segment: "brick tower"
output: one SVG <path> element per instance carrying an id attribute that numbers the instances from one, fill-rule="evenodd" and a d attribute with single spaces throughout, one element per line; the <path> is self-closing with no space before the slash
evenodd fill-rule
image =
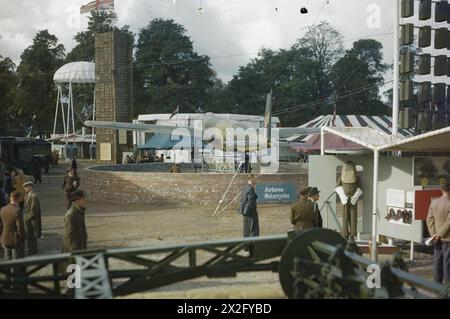
<path id="1" fill-rule="evenodd" d="M 132 39 L 127 35 L 119 31 L 95 34 L 95 50 L 96 82 L 95 92 L 96 96 L 96 120 L 101 121 L 124 122 L 131 122 L 132 114 Z M 96 135 L 97 155 L 97 162 L 101 164 L 115 164 L 122 163 L 122 153 L 131 150 L 132 144 L 132 136 L 131 132 L 106 129 L 97 129 Z"/>

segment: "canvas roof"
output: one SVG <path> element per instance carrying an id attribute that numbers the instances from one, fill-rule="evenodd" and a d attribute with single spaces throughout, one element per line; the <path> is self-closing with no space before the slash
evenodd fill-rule
<path id="1" fill-rule="evenodd" d="M 336 128 L 324 127 L 323 130 L 326 133 L 330 133 L 336 135 L 370 149 L 374 151 L 398 151 L 421 152 L 450 152 L 450 127 L 445 128 L 416 136 L 405 138 L 401 138 L 386 134 L 370 128 Z"/>

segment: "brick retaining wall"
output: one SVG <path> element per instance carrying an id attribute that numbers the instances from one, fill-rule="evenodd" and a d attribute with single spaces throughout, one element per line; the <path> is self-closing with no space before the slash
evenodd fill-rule
<path id="1" fill-rule="evenodd" d="M 219 202 L 227 188 L 233 176 L 232 174 L 178 174 L 147 172 L 96 171 L 95 169 L 87 169 L 82 172 L 82 181 L 83 189 L 87 194 L 90 201 L 115 203 L 119 204 L 128 203 L 146 203 L 161 206 L 187 207 L 195 205 L 199 206 L 215 205 Z M 276 183 L 283 182 L 295 182 L 298 190 L 306 185 L 308 178 L 306 174 L 280 174 L 276 175 L 262 175 L 257 178 L 257 182 L 272 182 Z M 225 205 L 229 203 L 240 191 L 247 181 L 245 174 L 237 176 L 225 200 Z"/>

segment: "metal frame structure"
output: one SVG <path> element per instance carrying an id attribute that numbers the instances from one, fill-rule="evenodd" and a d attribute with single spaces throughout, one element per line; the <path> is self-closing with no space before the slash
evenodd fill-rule
<path id="1" fill-rule="evenodd" d="M 448 298 L 449 292 L 445 286 L 425 280 L 409 273 L 402 259 L 397 256 L 393 264 L 383 265 L 381 273 L 381 289 L 369 289 L 366 285 L 367 274 L 365 268 L 374 262 L 359 255 L 355 242 L 348 242 L 336 232 L 326 229 L 313 229 L 298 233 L 293 232 L 286 236 L 274 236 L 146 248 L 83 251 L 66 254 L 0 262 L 0 298 L 50 298 L 105 299 L 142 292 L 180 282 L 206 276 L 210 278 L 232 277 L 241 272 L 249 272 L 270 271 L 279 273 L 280 283 L 286 295 L 290 298 L 424 298 L 415 287 L 430 291 L 433 297 Z M 408 292 L 405 288 L 404 283 L 412 287 Z"/>
<path id="2" fill-rule="evenodd" d="M 38 298 L 63 298 L 74 297 L 78 299 L 95 298 L 110 298 L 149 290 L 179 282 L 206 276 L 211 278 L 236 276 L 238 272 L 278 271 L 278 261 L 273 260 L 281 256 L 287 242 L 287 236 L 273 236 L 269 237 L 199 243 L 148 248 L 120 249 L 101 251 L 88 251 L 44 257 L 36 257 L 19 260 L 0 262 L 0 297 L 5 298 L 29 297 Z M 63 266 L 77 264 L 80 277 L 78 286 L 75 285 L 74 294 L 69 294 L 62 281 L 72 281 L 77 277 L 72 274 L 60 272 Z M 112 261 L 120 261 L 120 268 L 111 267 Z M 38 273 L 46 268 L 48 273 Z"/>

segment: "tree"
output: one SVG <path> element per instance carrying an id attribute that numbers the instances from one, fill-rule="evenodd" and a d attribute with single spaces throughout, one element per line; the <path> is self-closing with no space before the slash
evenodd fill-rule
<path id="1" fill-rule="evenodd" d="M 15 65 L 10 58 L 3 58 L 0 54 L 0 121 L 1 125 L 0 132 L 1 135 L 7 135 L 11 133 L 11 130 L 14 130 L 15 121 L 13 120 L 14 116 L 14 110 L 16 94 L 16 82 Z"/>
<path id="2" fill-rule="evenodd" d="M 66 63 L 72 62 L 81 61 L 93 62 L 95 58 L 95 33 L 100 33 L 109 32 L 114 30 L 117 19 L 115 12 L 101 11 L 92 11 L 90 17 L 89 15 L 88 27 L 87 31 L 80 32 L 76 34 L 74 38 L 77 43 L 77 45 L 67 54 Z"/>
<path id="3" fill-rule="evenodd" d="M 134 70 L 134 95 L 135 101 L 134 106 L 136 114 L 153 113 L 164 113 L 171 112 L 179 105 L 180 111 L 191 112 L 204 111 L 207 107 L 207 98 L 214 85 L 215 75 L 210 66 L 209 58 L 205 55 L 200 55 L 194 51 L 193 44 L 184 27 L 172 20 L 154 19 L 148 25 L 140 31 L 136 50 Z"/>
<path id="4" fill-rule="evenodd" d="M 324 104 L 318 104 L 308 109 L 285 112 L 286 109 L 290 109 L 294 106 L 307 103 L 328 97 L 332 94 L 334 85 L 331 76 L 331 70 L 334 64 L 343 54 L 342 36 L 326 22 L 322 22 L 318 26 L 309 28 L 304 36 L 298 40 L 294 46 L 289 49 L 276 51 L 266 49 L 262 49 L 257 58 L 252 60 L 249 64 L 240 68 L 238 74 L 229 82 L 228 87 L 234 100 L 234 111 L 242 113 L 263 115 L 265 107 L 266 94 L 272 89 L 274 93 L 274 114 L 280 113 L 282 122 L 287 125 L 297 125 L 309 120 L 315 115 L 324 112 L 323 108 Z"/>
<path id="5" fill-rule="evenodd" d="M 369 39 L 356 41 L 351 49 L 346 52 L 345 56 L 338 61 L 333 68 L 333 76 L 336 88 L 335 94 L 342 97 L 335 100 L 338 114 L 358 114 L 375 115 L 388 114 L 389 108 L 380 99 L 380 90 L 384 83 L 384 74 L 388 69 L 388 65 L 382 63 L 383 58 L 382 49 L 382 44 L 376 40 Z"/>
<path id="6" fill-rule="evenodd" d="M 307 68 L 306 72 L 309 79 L 314 84 L 314 94 L 313 99 L 316 100 L 329 96 L 333 90 L 333 83 L 331 77 L 331 70 L 334 64 L 343 54 L 343 38 L 341 34 L 331 26 L 328 22 L 323 21 L 319 24 L 308 28 L 306 34 L 301 38 L 297 42 L 293 47 L 293 51 L 298 51 L 298 58 L 306 58 L 309 63 L 305 64 Z"/>
<path id="7" fill-rule="evenodd" d="M 17 114 L 20 125 L 24 128 L 29 128 L 33 127 L 33 135 L 49 134 L 52 130 L 53 126 L 54 109 L 56 102 L 56 90 L 53 81 L 53 76 L 56 71 L 63 63 L 65 55 L 65 50 L 63 45 L 58 43 L 56 36 L 49 34 L 48 30 L 44 30 L 38 32 L 33 40 L 33 44 L 26 49 L 21 56 L 21 62 L 17 70 L 18 83 L 17 94 Z"/>

